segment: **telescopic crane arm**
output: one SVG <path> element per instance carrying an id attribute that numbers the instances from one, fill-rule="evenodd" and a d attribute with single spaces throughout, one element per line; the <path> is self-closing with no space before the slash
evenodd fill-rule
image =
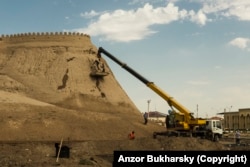
<path id="1" fill-rule="evenodd" d="M 175 100 L 165 92 L 158 87 L 152 82 L 151 82 L 142 76 L 131 68 L 126 64 L 122 62 L 107 51 L 101 47 L 100 47 L 98 51 L 98 56 L 101 56 L 101 53 L 105 54 L 108 57 L 118 64 L 127 71 L 138 79 L 146 85 L 152 90 L 164 99 L 168 103 L 171 108 L 173 107 L 177 109 L 180 112 L 184 114 L 184 121 L 188 123 L 189 123 L 192 118 L 193 120 L 193 117 L 191 113 L 188 109 L 183 106 Z"/>

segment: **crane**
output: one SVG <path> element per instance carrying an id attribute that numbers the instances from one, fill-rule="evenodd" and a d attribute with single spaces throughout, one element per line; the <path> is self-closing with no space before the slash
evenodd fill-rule
<path id="1" fill-rule="evenodd" d="M 101 58 L 101 54 L 104 54 L 131 74 L 143 83 L 162 98 L 165 100 L 170 107 L 169 114 L 166 119 L 167 129 L 169 130 L 181 132 L 187 132 L 193 134 L 193 133 L 205 135 L 208 131 L 206 130 L 208 129 L 212 129 L 212 126 L 217 125 L 218 125 L 218 129 L 221 129 L 221 125 L 214 123 L 208 122 L 207 120 L 200 118 L 195 118 L 191 112 L 184 106 L 178 102 L 172 97 L 167 93 L 155 84 L 144 77 L 130 67 L 125 63 L 124 63 L 110 53 L 108 51 L 101 47 L 99 47 L 97 55 Z M 216 137 L 221 136 L 222 132 L 221 130 Z M 216 133 L 212 133 L 214 137 L 217 132 Z M 158 133 L 158 134 L 162 134 L 163 133 Z M 157 134 L 157 132 L 153 133 Z"/>

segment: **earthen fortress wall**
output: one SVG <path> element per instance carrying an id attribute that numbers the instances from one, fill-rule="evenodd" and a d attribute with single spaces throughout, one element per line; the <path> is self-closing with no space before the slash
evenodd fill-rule
<path id="1" fill-rule="evenodd" d="M 10 45 L 16 45 L 25 44 L 26 48 L 28 46 L 32 46 L 38 43 L 42 42 L 44 47 L 45 44 L 50 45 L 48 46 L 60 44 L 60 46 L 64 45 L 65 46 L 79 46 L 79 47 L 83 46 L 83 45 L 82 41 L 86 41 L 83 43 L 89 43 L 90 45 L 91 41 L 90 36 L 86 34 L 73 32 L 41 32 L 43 33 L 36 32 L 38 33 L 32 32 L 34 33 L 23 33 L 19 34 L 3 35 L 0 36 L 0 43 Z"/>

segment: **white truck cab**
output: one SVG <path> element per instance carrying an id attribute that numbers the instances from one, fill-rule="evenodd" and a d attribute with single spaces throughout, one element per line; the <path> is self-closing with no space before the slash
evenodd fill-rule
<path id="1" fill-rule="evenodd" d="M 208 132 L 208 137 L 211 137 L 212 140 L 217 141 L 220 139 L 218 138 L 222 138 L 223 133 L 223 129 L 222 124 L 220 120 L 210 119 L 208 120 L 206 120 L 206 125 L 205 127 Z"/>

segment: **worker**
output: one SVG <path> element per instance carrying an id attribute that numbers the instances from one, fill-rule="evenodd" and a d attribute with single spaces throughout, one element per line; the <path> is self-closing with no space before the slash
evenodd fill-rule
<path id="1" fill-rule="evenodd" d="M 239 130 L 236 130 L 235 136 L 236 140 L 236 144 L 239 145 L 240 143 L 240 134 Z"/>
<path id="2" fill-rule="evenodd" d="M 135 138 L 135 132 L 133 130 L 128 136 L 128 137 L 130 140 L 134 140 Z"/>
<path id="3" fill-rule="evenodd" d="M 148 113 L 146 111 L 143 116 L 144 118 L 144 124 L 146 125 L 148 121 Z"/>
<path id="4" fill-rule="evenodd" d="M 165 120 L 166 128 L 170 128 L 170 122 L 169 117 L 170 116 L 166 115 Z"/>

